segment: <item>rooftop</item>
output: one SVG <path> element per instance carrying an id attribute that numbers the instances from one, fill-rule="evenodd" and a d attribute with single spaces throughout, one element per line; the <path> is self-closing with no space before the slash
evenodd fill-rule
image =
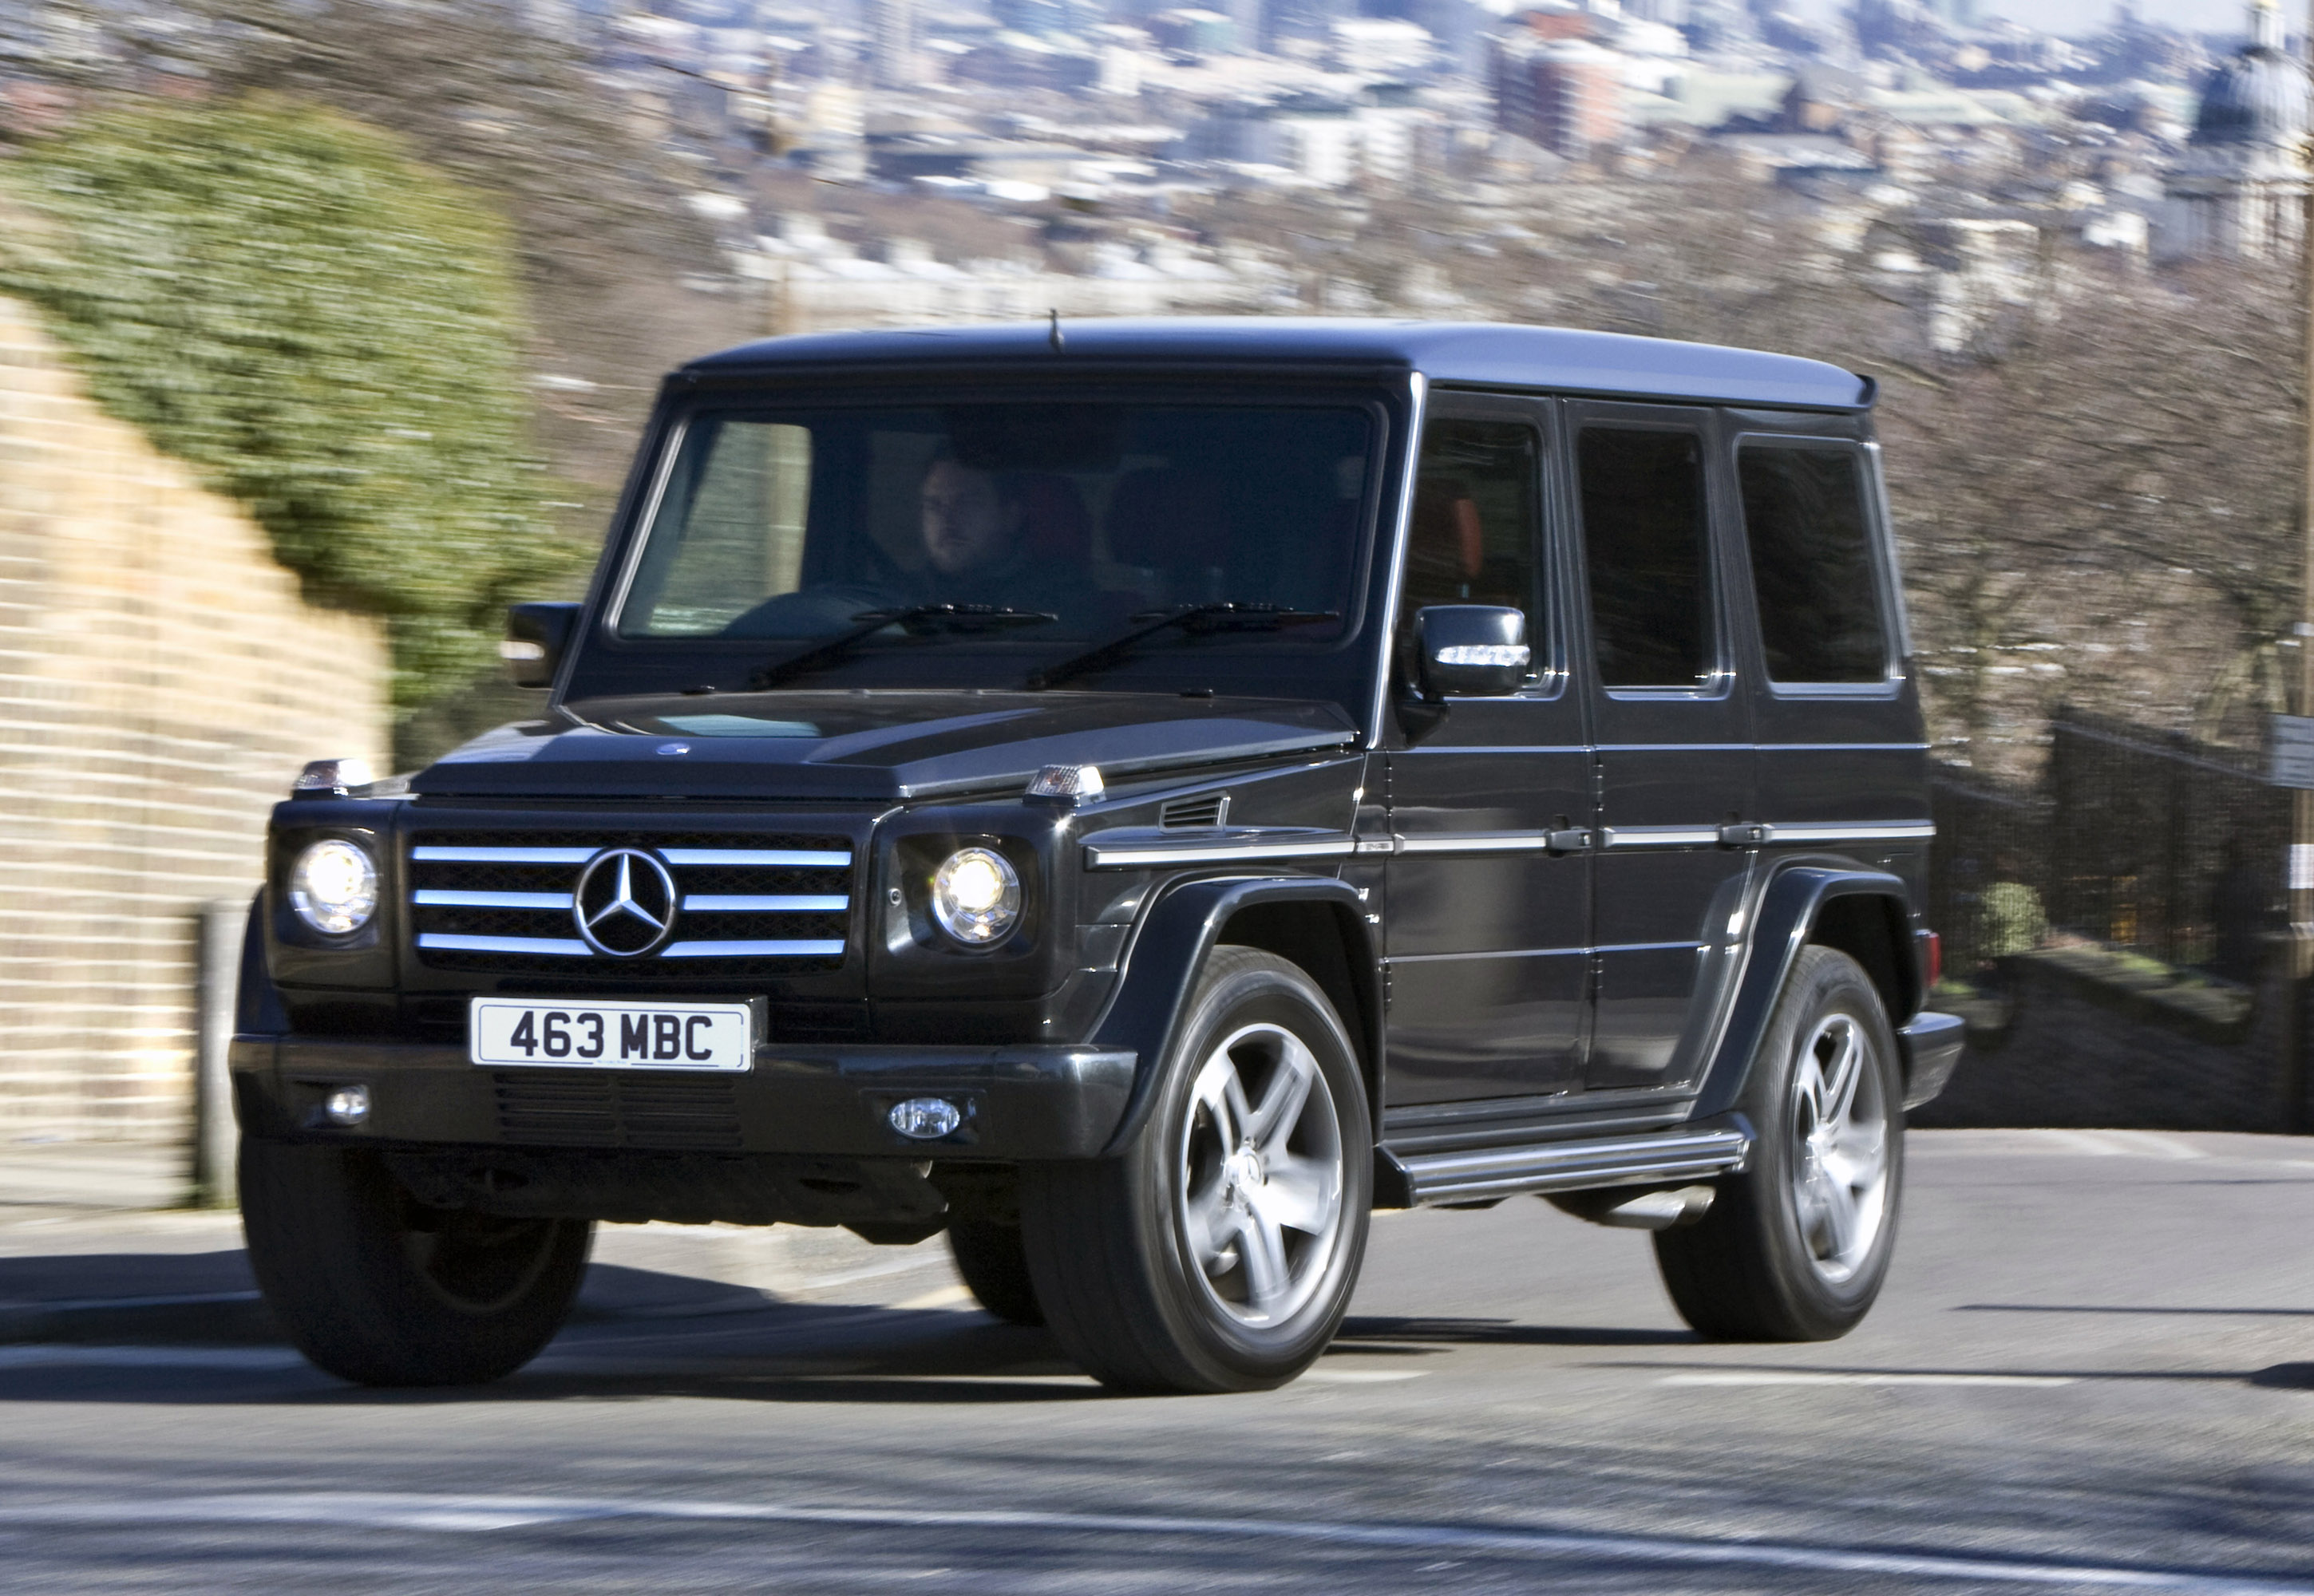
<path id="1" fill-rule="evenodd" d="M 992 364 L 1050 372 L 1073 362 L 1164 366 L 1259 362 L 1418 372 L 1435 383 L 1652 399 L 1683 399 L 1789 408 L 1856 410 L 1871 403 L 1870 381 L 1833 366 L 1798 357 L 1706 345 L 1554 328 L 1391 320 L 1243 317 L 1062 321 L 1062 348 L 1055 350 L 1047 322 L 818 334 L 757 341 L 703 357 L 683 368 L 686 374 L 727 376 L 765 368 L 919 367 Z"/>

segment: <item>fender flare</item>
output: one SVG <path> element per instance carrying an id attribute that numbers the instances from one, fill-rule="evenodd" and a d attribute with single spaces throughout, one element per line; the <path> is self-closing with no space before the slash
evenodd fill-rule
<path id="1" fill-rule="evenodd" d="M 1324 877 L 1236 877 L 1191 879 L 1168 889 L 1145 914 L 1126 951 L 1117 984 L 1089 1041 L 1094 1046 L 1134 1051 L 1139 1059 L 1131 1097 L 1102 1156 L 1114 1156 L 1128 1145 L 1151 1111 L 1156 1082 L 1206 958 L 1234 914 L 1259 904 L 1311 903 L 1329 907 L 1343 930 L 1359 1012 L 1340 1016 L 1367 1055 L 1378 1108 L 1382 1073 L 1382 990 L 1380 968 L 1358 892 L 1346 881 Z"/>
<path id="2" fill-rule="evenodd" d="M 1856 896 L 1879 897 L 1888 902 L 1900 981 L 1907 983 L 1903 1011 L 1888 1015 L 1892 1031 L 1900 1031 L 1920 1002 L 1919 977 L 1912 966 L 1909 892 L 1902 878 L 1885 871 L 1793 860 L 1778 868 L 1760 890 L 1753 912 L 1747 957 L 1690 1117 L 1701 1120 L 1732 1111 L 1747 1081 L 1753 1063 L 1793 966 L 1809 941 L 1823 907 L 1835 899 Z"/>

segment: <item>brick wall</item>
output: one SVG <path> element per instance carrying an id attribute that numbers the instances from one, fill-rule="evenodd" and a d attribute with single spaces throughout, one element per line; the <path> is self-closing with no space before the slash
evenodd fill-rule
<path id="1" fill-rule="evenodd" d="M 32 1139 L 175 1140 L 184 1135 L 191 1098 L 194 907 L 208 899 L 246 896 L 259 879 L 264 817 L 305 759 L 342 754 L 384 759 L 385 650 L 373 623 L 305 604 L 259 528 L 228 502 L 197 487 L 190 471 L 95 408 L 59 348 L 22 304 L 0 298 L 0 1147 Z"/>

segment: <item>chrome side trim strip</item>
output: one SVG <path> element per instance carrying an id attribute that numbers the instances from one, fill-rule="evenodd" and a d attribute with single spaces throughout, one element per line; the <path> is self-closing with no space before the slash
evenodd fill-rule
<path id="1" fill-rule="evenodd" d="M 1738 1131 L 1678 1132 L 1616 1140 L 1430 1155 L 1402 1160 L 1418 1204 L 1519 1193 L 1559 1191 L 1709 1177 L 1741 1168 L 1749 1155 L 1750 1139 Z"/>
<path id="2" fill-rule="evenodd" d="M 681 906 L 684 912 L 729 913 L 818 913 L 844 911 L 850 900 L 842 895 L 690 895 L 684 897 Z"/>
<path id="3" fill-rule="evenodd" d="M 780 867 L 791 868 L 847 868 L 853 860 L 850 851 L 773 850 L 672 848 L 658 851 L 670 866 Z"/>
<path id="4" fill-rule="evenodd" d="M 589 847 L 452 846 L 420 845 L 411 848 L 411 858 L 415 862 L 510 863 L 518 864 L 582 864 L 593 858 L 599 849 Z"/>
<path id="5" fill-rule="evenodd" d="M 846 951 L 843 940 L 738 940 L 680 942 L 671 945 L 659 955 L 660 958 L 782 957 L 835 957 Z"/>
<path id="6" fill-rule="evenodd" d="M 412 892 L 411 900 L 419 906 L 465 907 L 556 911 L 570 911 L 573 905 L 573 895 L 567 893 L 552 893 L 421 888 Z"/>
<path id="7" fill-rule="evenodd" d="M 1442 833 L 1419 836 L 1400 836 L 1395 839 L 1395 852 L 1400 854 L 1485 854 L 1547 851 L 1550 846 L 1548 832 L 1513 832 L 1462 834 Z"/>
<path id="8" fill-rule="evenodd" d="M 1716 826 L 1638 826 L 1603 828 L 1603 843 L 1607 850 L 1647 847 L 1718 846 L 1720 830 Z"/>
<path id="9" fill-rule="evenodd" d="M 1250 860 L 1347 857 L 1353 853 L 1355 844 L 1347 837 L 1250 839 L 1237 842 L 1177 844 L 1126 842 L 1102 843 L 1096 836 L 1083 839 L 1088 869 L 1128 868 L 1137 866 L 1232 862 Z"/>
<path id="10" fill-rule="evenodd" d="M 1937 829 L 1932 821 L 1893 823 L 1827 823 L 1791 825 L 1779 824 L 1769 826 L 1767 841 L 1775 843 L 1803 842 L 1830 842 L 1933 839 Z"/>
<path id="11" fill-rule="evenodd" d="M 575 939 L 472 935 L 427 932 L 420 934 L 416 939 L 420 948 L 453 951 L 522 954 L 559 957 L 590 957 L 594 952 L 584 942 Z"/>

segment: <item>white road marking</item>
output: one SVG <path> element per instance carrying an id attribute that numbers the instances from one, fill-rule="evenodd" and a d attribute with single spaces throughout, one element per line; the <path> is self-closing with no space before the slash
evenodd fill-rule
<path id="1" fill-rule="evenodd" d="M 277 1347 L 179 1347 L 28 1344 L 0 1346 L 0 1369 L 42 1367 L 136 1368 L 273 1371 L 307 1367 L 305 1359 L 294 1351 Z"/>
<path id="2" fill-rule="evenodd" d="M 1409 1380 L 1424 1377 L 1429 1371 L 1411 1370 L 1370 1370 L 1320 1367 L 1308 1371 L 1298 1378 L 1303 1381 L 1341 1384 L 1381 1384 Z"/>
<path id="3" fill-rule="evenodd" d="M 2108 1139 L 2124 1143 L 2128 1150 L 2175 1160 L 2191 1160 L 2207 1159 L 2210 1155 L 2201 1148 L 2179 1139 L 2174 1134 L 2146 1131 L 2111 1131 L 2102 1133 Z"/>
<path id="4" fill-rule="evenodd" d="M 143 1530 L 156 1525 L 307 1525 L 340 1529 L 480 1532 L 624 1518 L 675 1521 L 773 1523 L 882 1529 L 1153 1536 L 1300 1542 L 1418 1553 L 1459 1552 L 1548 1561 L 1575 1559 L 1681 1566 L 1746 1566 L 1860 1576 L 2186 1593 L 2190 1596 L 2314 1596 L 2314 1583 L 2254 1574 L 1780 1542 L 1444 1525 L 1214 1518 L 1011 1510 L 928 1510 L 672 1500 L 310 1493 L 61 1502 L 0 1506 L 0 1527 Z"/>
<path id="5" fill-rule="evenodd" d="M 1665 1386 L 1702 1387 L 1807 1386 L 1893 1386 L 2047 1388 L 2075 1384 L 2075 1377 L 1953 1373 L 1878 1373 L 1865 1371 L 1732 1371 L 1673 1373 L 1663 1378 L 1659 1383 Z"/>
<path id="6" fill-rule="evenodd" d="M 2037 1133 L 2037 1139 L 2056 1144 L 2057 1148 L 2096 1156 L 2126 1156 L 2131 1150 L 2100 1134 L 2086 1132 L 2057 1130 L 2045 1130 Z"/>

